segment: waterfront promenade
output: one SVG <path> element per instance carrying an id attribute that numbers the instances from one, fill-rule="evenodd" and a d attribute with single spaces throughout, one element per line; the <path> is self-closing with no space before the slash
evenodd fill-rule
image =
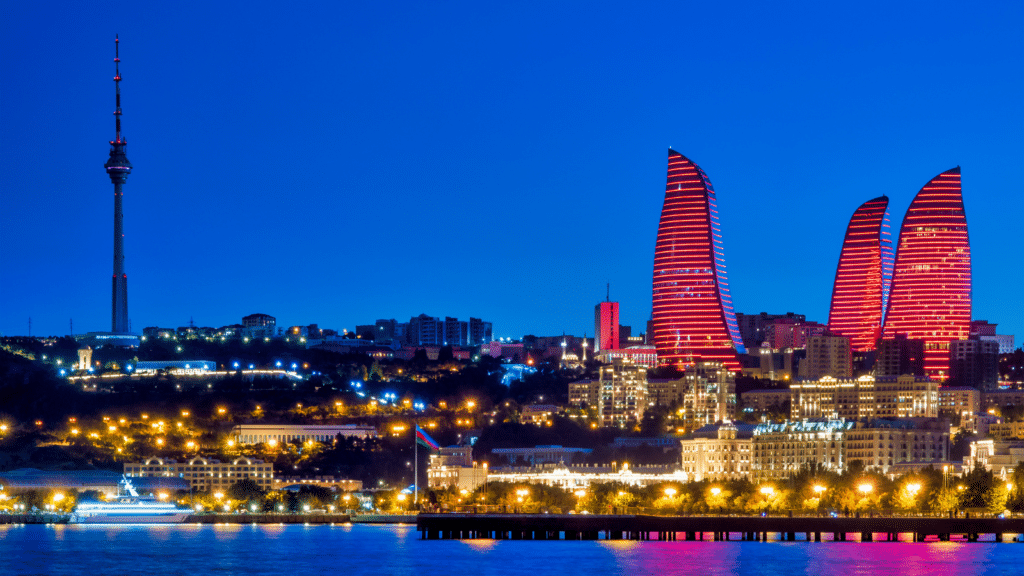
<path id="1" fill-rule="evenodd" d="M 1024 518 L 873 517 L 693 516 L 513 514 L 420 514 L 416 523 L 423 539 L 597 540 L 728 541 L 824 541 L 854 541 L 903 541 L 922 542 L 928 540 L 947 541 L 954 538 L 972 542 L 981 541 L 997 542 L 1020 541 L 1020 534 L 1024 532 Z"/>
<path id="2" fill-rule="evenodd" d="M 203 524 L 343 524 L 347 523 L 360 524 L 415 524 L 418 516 L 411 514 L 323 514 L 319 513 L 305 514 L 282 514 L 278 513 L 262 514 L 232 514 L 228 513 L 218 514 L 205 513 L 189 515 L 182 523 Z M 67 524 L 70 515 L 66 514 L 42 513 L 44 514 L 0 514 L 0 524 Z"/>

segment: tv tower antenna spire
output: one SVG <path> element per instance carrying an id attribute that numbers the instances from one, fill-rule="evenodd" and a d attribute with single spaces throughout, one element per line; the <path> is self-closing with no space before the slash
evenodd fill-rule
<path id="1" fill-rule="evenodd" d="M 112 333 L 130 333 L 127 306 L 127 278 L 124 267 L 124 237 L 123 228 L 122 187 L 133 168 L 126 155 L 126 141 L 121 134 L 121 115 L 120 86 L 121 76 L 119 72 L 119 39 L 115 34 L 115 89 L 116 107 L 114 112 L 116 133 L 114 141 L 110 141 L 109 157 L 104 166 L 114 186 L 114 248 L 112 290 Z"/>

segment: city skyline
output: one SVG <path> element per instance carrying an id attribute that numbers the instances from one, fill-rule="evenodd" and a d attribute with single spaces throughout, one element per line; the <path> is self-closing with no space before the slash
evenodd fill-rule
<path id="1" fill-rule="evenodd" d="M 420 314 L 485 317 L 494 323 L 496 337 L 591 332 L 590 315 L 610 281 L 622 324 L 642 332 L 651 311 L 650 278 L 667 145 L 681 151 L 715 176 L 735 311 L 748 313 L 793 311 L 826 323 L 832 282 L 849 211 L 866 199 L 886 194 L 891 215 L 902 214 L 927 178 L 956 164 L 964 168 L 964 205 L 971 223 L 973 318 L 999 323 L 999 333 L 1024 335 L 1024 317 L 1018 307 L 1022 271 L 1005 263 L 1009 234 L 1024 215 L 1019 201 L 1023 80 L 1004 71 L 1022 69 L 1021 6 L 959 10 L 957 31 L 938 36 L 949 10 L 935 4 L 933 10 L 888 9 L 889 21 L 835 7 L 827 29 L 796 9 L 776 12 L 754 6 L 738 18 L 707 7 L 664 14 L 554 8 L 542 18 L 528 9 L 479 6 L 471 17 L 452 6 L 435 10 L 412 6 L 397 20 L 373 7 L 314 14 L 239 13 L 239 29 L 218 30 L 225 13 L 195 23 L 187 12 L 149 6 L 111 20 L 106 12 L 70 5 L 47 27 L 31 26 L 39 6 L 12 6 L 0 41 L 8 54 L 32 46 L 33 56 L 0 63 L 26 90 L 7 90 L 0 114 L 0 153 L 4 195 L 0 333 L 38 335 L 77 333 L 107 329 L 110 183 L 98 173 L 102 142 L 109 140 L 109 37 L 119 32 L 131 71 L 122 87 L 130 107 L 134 170 L 123 204 L 132 280 L 131 326 L 228 325 L 253 312 L 271 313 L 284 325 L 316 323 L 335 328 Z M 689 17 L 705 23 L 680 40 L 670 32 Z"/>

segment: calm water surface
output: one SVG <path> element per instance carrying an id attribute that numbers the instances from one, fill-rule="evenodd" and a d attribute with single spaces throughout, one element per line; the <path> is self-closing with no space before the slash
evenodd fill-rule
<path id="1" fill-rule="evenodd" d="M 334 573 L 346 574 L 445 575 L 634 574 L 728 575 L 735 574 L 809 575 L 870 574 L 910 576 L 967 576 L 985 574 L 1024 574 L 1024 543 L 946 543 L 666 542 L 601 541 L 593 542 L 533 541 L 422 541 L 413 526 L 276 526 L 272 525 L 250 526 L 50 526 L 0 526 L 0 574 L 187 574 L 193 576 L 232 574 L 288 576 Z"/>

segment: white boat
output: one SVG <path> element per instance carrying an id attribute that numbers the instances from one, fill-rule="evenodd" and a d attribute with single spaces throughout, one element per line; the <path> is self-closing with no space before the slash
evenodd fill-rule
<path id="1" fill-rule="evenodd" d="M 117 496 L 106 501 L 87 501 L 79 502 L 69 519 L 69 523 L 97 524 L 181 523 L 191 514 L 191 510 L 179 508 L 170 502 L 162 502 L 151 496 L 140 496 L 128 478 L 124 477 L 120 482 Z"/>

